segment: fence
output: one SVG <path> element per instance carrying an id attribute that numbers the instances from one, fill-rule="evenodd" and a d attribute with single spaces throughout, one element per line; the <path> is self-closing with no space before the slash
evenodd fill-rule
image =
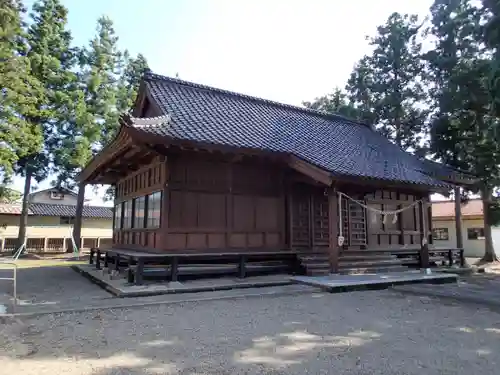
<path id="1" fill-rule="evenodd" d="M 66 252 L 66 248 L 72 250 L 72 243 L 71 238 L 43 238 L 40 237 L 36 238 L 27 238 L 26 245 L 26 251 L 30 253 L 51 253 Z M 88 250 L 92 247 L 107 247 L 112 245 L 112 238 L 96 237 L 97 238 L 82 237 L 81 240 L 82 246 L 82 250 Z M 0 238 L 0 252 L 6 253 L 7 252 L 14 252 L 18 247 L 17 238 Z"/>

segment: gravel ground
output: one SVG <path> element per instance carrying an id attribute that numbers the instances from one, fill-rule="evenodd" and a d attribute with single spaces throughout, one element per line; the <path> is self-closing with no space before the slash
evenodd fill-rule
<path id="1" fill-rule="evenodd" d="M 141 309 L 120 309 L 83 313 L 48 315 L 22 321 L 6 321 L 1 325 L 0 344 L 1 373 L 30 375 L 35 374 L 109 375 L 114 374 L 218 374 L 338 374 L 379 375 L 406 374 L 499 374 L 497 354 L 500 348 L 500 314 L 486 309 L 449 302 L 441 302 L 428 297 L 408 296 L 387 290 L 338 294 L 303 294 L 291 296 L 253 298 L 145 307 Z"/>
<path id="2" fill-rule="evenodd" d="M 95 300 L 102 300 L 111 298 L 111 295 L 74 271 L 68 266 L 43 266 L 44 262 L 40 265 L 35 267 L 29 267 L 31 262 L 23 262 L 18 270 L 17 279 L 17 292 L 20 305 L 30 307 L 33 309 L 48 307 L 56 308 L 61 305 L 75 305 L 81 303 L 85 304 Z M 5 303 L 10 305 L 10 300 L 12 296 L 12 282 L 4 281 L 0 283 L 0 304 Z M 9 269 L 0 269 L 0 277 L 12 277 L 12 271 Z"/>

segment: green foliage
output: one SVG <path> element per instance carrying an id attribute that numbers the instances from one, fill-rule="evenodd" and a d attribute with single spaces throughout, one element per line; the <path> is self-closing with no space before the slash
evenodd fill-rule
<path id="1" fill-rule="evenodd" d="M 38 183 L 46 178 L 51 171 L 51 164 L 54 150 L 60 146 L 56 125 L 64 115 L 64 111 L 68 106 L 71 99 L 68 89 L 74 81 L 76 76 L 71 70 L 75 61 L 70 47 L 71 35 L 66 29 L 67 19 L 67 9 L 57 0 L 38 0 L 33 5 L 29 23 L 23 36 L 26 45 L 25 56 L 28 62 L 30 77 L 39 82 L 40 88 L 37 93 L 37 100 L 32 111 L 22 117 L 26 124 L 26 134 L 36 134 L 42 137 L 42 146 L 18 158 L 15 167 L 15 172 L 25 178 L 22 210 L 20 221 L 18 238 L 19 244 L 24 242 L 26 230 L 28 210 L 28 197 L 33 177 Z"/>
<path id="2" fill-rule="evenodd" d="M 352 73 L 347 85 L 348 94 L 351 101 L 361 113 L 364 120 L 376 124 L 377 129 L 392 141 L 406 150 L 419 151 L 423 145 L 423 138 L 426 132 L 426 120 L 428 112 L 421 106 L 427 96 L 423 86 L 424 64 L 420 58 L 421 52 L 421 45 L 418 40 L 420 25 L 416 16 L 393 13 L 388 19 L 386 24 L 378 27 L 376 35 L 370 39 L 370 45 L 374 48 L 373 52 L 360 60 Z"/>
<path id="3" fill-rule="evenodd" d="M 426 56 L 429 69 L 429 78 L 434 108 L 434 112 L 431 118 L 431 148 L 435 158 L 455 167 L 474 173 L 480 180 L 477 187 L 481 194 L 485 210 L 484 214 L 485 232 L 485 260 L 491 261 L 496 259 L 491 234 L 491 226 L 500 222 L 497 204 L 493 196 L 494 189 L 500 185 L 500 121 L 496 105 L 500 92 L 493 89 L 491 75 L 495 72 L 496 48 L 499 45 L 494 43 L 496 36 L 495 2 L 485 1 L 486 8 L 474 1 L 462 0 L 435 0 L 431 8 L 432 24 L 428 32 L 434 37 L 435 46 Z M 488 4 L 492 6 L 489 10 Z"/>
<path id="4" fill-rule="evenodd" d="M 363 56 L 356 64 L 349 78 L 346 88 L 347 94 L 349 101 L 354 107 L 358 113 L 357 118 L 370 124 L 374 124 L 378 122 L 378 118 L 374 104 L 376 100 L 373 89 L 374 88 L 375 72 L 371 64 L 371 60 L 369 56 Z"/>
<path id="5" fill-rule="evenodd" d="M 472 172 L 481 179 L 480 189 L 492 190 L 500 184 L 500 123 L 497 115 L 493 112 L 494 102 L 488 85 L 491 65 L 491 51 L 485 48 L 482 23 L 490 16 L 482 9 L 465 0 L 446 1 L 436 0 L 432 8 L 433 26 L 429 32 L 436 37 L 436 48 L 426 56 L 429 66 L 435 110 L 431 119 L 431 148 L 437 158 L 453 166 Z"/>
<path id="6" fill-rule="evenodd" d="M 118 106 L 118 111 L 121 113 L 129 111 L 133 106 L 135 102 L 140 82 L 144 74 L 149 68 L 146 58 L 140 53 L 136 58 L 130 57 L 128 51 L 125 51 L 124 56 L 124 68 L 121 74 L 119 83 Z"/>
<path id="7" fill-rule="evenodd" d="M 111 140 L 114 136 L 118 127 L 118 120 L 119 114 L 117 110 L 119 91 L 119 76 L 124 64 L 124 56 L 117 46 L 118 38 L 115 33 L 111 19 L 104 16 L 99 18 L 97 23 L 96 34 L 87 47 L 83 48 L 80 52 L 80 77 L 81 83 L 84 89 L 84 99 L 87 104 L 87 111 L 94 116 L 92 123 L 93 126 L 100 131 L 99 136 L 91 141 L 98 143 L 93 147 L 101 148 Z"/>
<path id="8" fill-rule="evenodd" d="M 18 191 L 7 187 L 3 185 L 0 185 L 0 203 L 13 203 L 17 202 L 22 198 L 22 194 Z"/>
<path id="9" fill-rule="evenodd" d="M 26 48 L 24 53 L 31 79 L 39 82 L 39 89 L 37 93 L 37 100 L 30 113 L 22 116 L 22 118 L 26 124 L 23 135 L 36 135 L 40 142 L 37 148 L 32 148 L 29 153 L 19 154 L 15 167 L 16 173 L 25 176 L 28 180 L 33 177 L 38 181 L 45 179 L 50 171 L 49 167 L 53 150 L 58 146 L 57 137 L 55 126 L 61 118 L 64 111 L 71 99 L 67 92 L 68 87 L 76 76 L 71 70 L 74 61 L 70 47 L 71 36 L 66 29 L 67 10 L 56 0 L 41 0 L 34 3 L 29 26 L 23 36 Z"/>
<path id="10" fill-rule="evenodd" d="M 315 110 L 342 115 L 348 118 L 356 119 L 360 119 L 360 115 L 356 108 L 348 101 L 346 93 L 340 89 L 336 88 L 333 93 L 328 95 L 316 98 L 311 102 L 305 102 L 301 103 L 306 107 Z"/>
<path id="11" fill-rule="evenodd" d="M 67 112 L 66 120 L 59 124 L 58 131 L 59 138 L 63 145 L 55 154 L 58 184 L 70 188 L 74 187 L 74 179 L 77 173 L 89 162 L 92 157 L 114 138 L 119 126 L 118 118 L 122 112 L 129 111 L 135 100 L 139 83 L 143 73 L 147 68 L 147 62 L 143 55 L 139 55 L 135 58 L 131 57 L 127 51 L 121 51 L 118 46 L 118 38 L 115 33 L 112 21 L 106 17 L 101 17 L 98 21 L 95 35 L 87 47 L 79 49 L 78 79 L 73 92 L 73 98 Z"/>
<path id="12" fill-rule="evenodd" d="M 415 16 L 392 14 L 385 25 L 378 27 L 376 36 L 369 39 L 374 51 L 360 59 L 350 77 L 346 88 L 348 100 L 340 94 L 319 98 L 314 103 L 304 103 L 310 107 L 332 111 L 342 110 L 347 103 L 356 109 L 358 118 L 376 124 L 378 129 L 391 140 L 405 149 L 428 154 L 435 159 L 457 168 L 473 173 L 480 179 L 473 192 L 481 191 L 485 212 L 485 260 L 496 260 L 491 237 L 491 226 L 500 223 L 500 205 L 495 193 L 500 185 L 500 0 L 494 0 L 435 0 L 430 9 L 430 25 L 422 32 L 423 28 Z M 420 44 L 423 40 L 429 48 L 424 54 Z"/>
<path id="13" fill-rule="evenodd" d="M 144 56 L 131 57 L 128 52 L 119 50 L 112 20 L 102 16 L 97 23 L 96 34 L 85 48 L 76 48 L 71 45 L 71 35 L 67 27 L 67 10 L 59 0 L 35 0 L 27 24 L 22 23 L 24 11 L 20 0 L 0 0 L 0 112 L 0 177 L 6 181 L 15 173 L 25 177 L 25 197 L 20 228 L 26 220 L 27 198 L 32 180 L 41 181 L 53 172 L 56 176 L 55 185 L 73 188 L 75 176 L 99 150 L 112 140 L 118 128 L 118 118 L 121 112 L 128 111 L 134 103 L 141 77 L 148 66 Z M 20 230 L 20 238 L 24 235 Z"/>
<path id="14" fill-rule="evenodd" d="M 500 35 L 500 0 L 483 0 L 484 11 L 489 15 L 488 20 L 484 28 L 484 43 L 492 52 L 492 58 L 490 64 L 490 68 L 488 84 L 488 89 L 490 96 L 490 100 L 492 104 L 492 111 L 495 116 L 500 117 Z"/>
<path id="15" fill-rule="evenodd" d="M 7 180 L 14 173 L 14 167 L 19 160 L 27 156 L 40 151 L 43 145 L 43 140 L 41 128 L 32 124 L 28 119 L 36 115 L 41 95 L 40 82 L 32 74 L 29 60 L 26 56 L 27 46 L 25 42 L 26 35 L 21 20 L 24 10 L 20 1 L 14 0 L 0 0 L 0 133 L 0 176 Z"/>

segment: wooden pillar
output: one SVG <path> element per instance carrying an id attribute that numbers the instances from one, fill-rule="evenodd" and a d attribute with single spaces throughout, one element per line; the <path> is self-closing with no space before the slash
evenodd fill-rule
<path id="1" fill-rule="evenodd" d="M 287 175 L 285 183 L 285 213 L 284 222 L 285 228 L 284 232 L 286 236 L 285 242 L 289 250 L 293 250 L 293 183 Z"/>
<path id="2" fill-rule="evenodd" d="M 226 223 L 225 227 L 226 235 L 225 241 L 226 248 L 231 248 L 233 224 L 233 169 L 234 167 L 233 162 L 228 162 L 226 171 L 227 175 L 227 191 L 225 199 L 226 199 Z"/>
<path id="3" fill-rule="evenodd" d="M 339 235 L 338 228 L 339 223 L 338 204 L 338 197 L 336 191 L 330 188 L 328 197 L 329 217 L 329 256 L 331 272 L 336 273 L 338 270 L 338 260 L 339 256 L 338 235 Z"/>
<path id="4" fill-rule="evenodd" d="M 314 240 L 314 235 L 315 231 L 314 226 L 314 195 L 315 191 L 312 189 L 308 189 L 309 221 L 309 246 L 310 250 L 314 250 L 315 245 Z"/>
<path id="5" fill-rule="evenodd" d="M 455 217 L 456 239 L 456 247 L 459 248 L 463 248 L 463 243 L 462 220 L 461 206 L 460 195 L 460 187 L 456 186 L 454 189 L 455 211 Z"/>
<path id="6" fill-rule="evenodd" d="M 166 251 L 169 247 L 168 243 L 169 239 L 168 230 L 169 232 L 169 222 L 170 200 L 170 188 L 169 184 L 170 178 L 170 171 L 168 167 L 168 159 L 166 159 L 164 163 L 164 169 L 163 180 L 162 180 L 164 188 L 162 193 L 162 197 L 160 219 L 160 229 L 157 233 L 155 237 L 159 237 L 156 243 L 160 242 L 160 245 L 155 245 L 156 248 L 160 248 Z M 147 246 L 150 246 L 148 235 L 147 233 L 145 242 Z M 145 213 L 149 209 L 147 200 L 146 198 L 145 209 Z"/>
<path id="7" fill-rule="evenodd" d="M 44 241 L 43 252 L 45 253 L 47 251 L 48 243 L 48 238 L 46 237 L 45 236 Z"/>
<path id="8" fill-rule="evenodd" d="M 429 247 L 428 240 L 429 242 L 428 227 L 427 219 L 428 214 L 426 206 L 427 206 L 425 198 L 423 198 L 419 205 L 419 216 L 421 237 L 420 262 L 420 268 L 429 268 Z"/>
<path id="9" fill-rule="evenodd" d="M 400 212 L 397 216 L 397 227 L 400 234 L 399 235 L 399 245 L 404 246 L 405 242 L 405 238 L 403 222 L 403 212 Z M 399 210 L 403 208 L 403 204 L 399 204 L 398 203 L 397 208 Z M 401 196 L 399 192 L 397 194 L 397 200 L 399 201 L 401 200 Z"/>
<path id="10" fill-rule="evenodd" d="M 86 184 L 84 183 L 80 183 L 79 186 L 77 201 L 76 209 L 74 226 L 73 231 L 73 236 L 77 249 L 80 250 L 81 246 L 81 240 L 82 218 L 83 210 L 85 194 L 85 190 Z"/>
<path id="11" fill-rule="evenodd" d="M 0 252 L 3 252 L 5 248 L 5 238 L 1 238 L 0 241 Z"/>

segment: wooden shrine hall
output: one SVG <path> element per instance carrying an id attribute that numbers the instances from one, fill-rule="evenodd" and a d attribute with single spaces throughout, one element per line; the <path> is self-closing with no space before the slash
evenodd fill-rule
<path id="1" fill-rule="evenodd" d="M 190 264 L 219 264 L 219 271 L 225 267 L 230 272 L 255 269 L 281 270 L 279 262 L 290 262 L 293 272 L 316 274 L 370 270 L 382 271 L 401 270 L 408 266 L 427 267 L 441 260 L 451 263 L 464 258 L 458 243 L 457 249 L 437 249 L 432 244 L 429 196 L 435 192 L 445 192 L 472 182 L 471 178 L 441 164 L 422 160 L 403 151 L 370 126 L 340 116 L 292 106 L 148 73 L 143 78 L 134 108 L 120 119 L 120 128 L 114 140 L 92 159 L 79 175 L 80 186 L 74 239 L 79 239 L 85 184 L 112 184 L 115 189 L 113 245 L 111 249 L 93 249 L 95 253 L 119 267 L 124 260 L 130 267 L 139 267 L 140 274 L 151 265 L 163 267 L 173 280 Z"/>

